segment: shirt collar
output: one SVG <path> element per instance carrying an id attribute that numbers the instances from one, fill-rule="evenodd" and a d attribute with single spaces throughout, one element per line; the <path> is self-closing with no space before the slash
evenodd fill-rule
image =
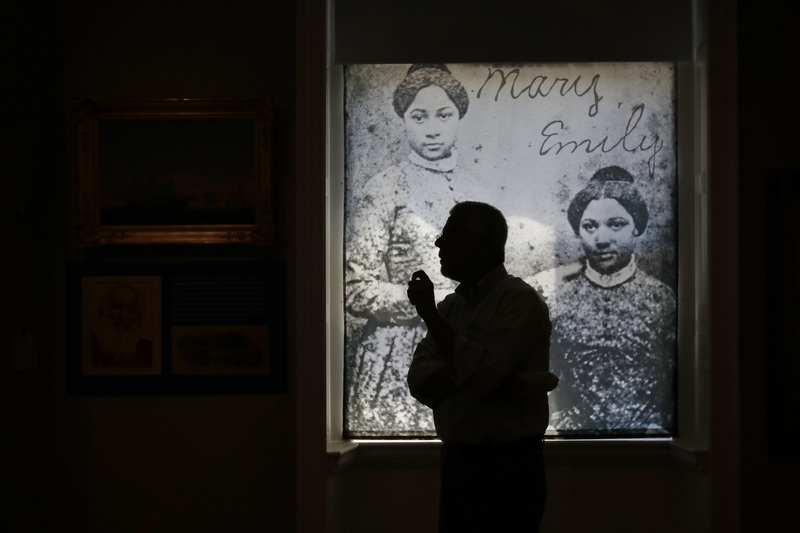
<path id="1" fill-rule="evenodd" d="M 473 301 L 477 301 L 484 297 L 498 283 L 508 276 L 508 274 L 503 264 L 500 264 L 489 272 L 475 284 L 470 287 L 465 287 L 462 283 L 456 287 L 455 292 L 466 299 Z"/>
<path id="2" fill-rule="evenodd" d="M 458 152 L 454 147 L 448 157 L 438 160 L 432 161 L 421 157 L 418 153 L 411 151 L 409 155 L 409 159 L 412 163 L 432 171 L 441 173 L 450 172 L 456 168 L 458 160 Z"/>
<path id="3" fill-rule="evenodd" d="M 590 281 L 604 288 L 608 288 L 620 285 L 632 278 L 636 270 L 636 258 L 633 254 L 629 263 L 619 271 L 609 274 L 602 274 L 593 269 L 587 260 L 586 264 L 585 275 Z"/>

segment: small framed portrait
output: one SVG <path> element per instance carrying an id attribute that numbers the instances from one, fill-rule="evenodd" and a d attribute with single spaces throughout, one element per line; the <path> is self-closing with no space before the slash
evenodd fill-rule
<path id="1" fill-rule="evenodd" d="M 117 375 L 156 375 L 161 373 L 161 329 L 160 278 L 156 276 L 87 276 L 82 279 L 81 289 L 83 306 L 82 311 L 83 319 L 81 351 L 81 374 L 88 376 Z"/>
<path id="2" fill-rule="evenodd" d="M 75 237 L 79 246 L 142 243 L 239 243 L 266 245 L 273 241 L 270 176 L 271 102 L 262 98 L 244 100 L 203 100 L 181 99 L 126 101 L 83 99 L 76 104 L 78 135 L 78 207 Z"/>
<path id="3" fill-rule="evenodd" d="M 68 391 L 76 395 L 229 394 L 285 393 L 287 380 L 285 268 L 283 262 L 275 260 L 247 261 L 174 263 L 152 262 L 74 263 L 69 266 L 68 303 Z"/>

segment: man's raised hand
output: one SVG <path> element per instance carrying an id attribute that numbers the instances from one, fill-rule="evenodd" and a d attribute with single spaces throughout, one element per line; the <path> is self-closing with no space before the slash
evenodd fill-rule
<path id="1" fill-rule="evenodd" d="M 431 313 L 436 313 L 436 308 L 433 284 L 428 276 L 422 269 L 413 273 L 411 279 L 408 283 L 407 293 L 409 300 L 416 308 L 418 313 L 423 319 Z"/>

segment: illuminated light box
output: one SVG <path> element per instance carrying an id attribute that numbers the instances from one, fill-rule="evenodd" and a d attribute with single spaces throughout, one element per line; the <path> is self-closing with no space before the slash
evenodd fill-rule
<path id="1" fill-rule="evenodd" d="M 424 269 L 434 281 L 438 302 L 457 285 L 440 274 L 435 241 L 456 201 L 477 200 L 493 204 L 505 214 L 509 227 L 505 264 L 508 271 L 532 284 L 548 303 L 553 323 L 551 369 L 562 381 L 550 395 L 551 422 L 549 436 L 670 436 L 676 427 L 675 410 L 677 247 L 677 201 L 675 68 L 673 63 L 589 63 L 581 64 L 432 64 L 350 65 L 345 67 L 345 353 L 345 435 L 351 437 L 434 437 L 432 412 L 409 395 L 405 379 L 414 348 L 427 331 L 406 298 L 407 282 L 414 271 Z"/>

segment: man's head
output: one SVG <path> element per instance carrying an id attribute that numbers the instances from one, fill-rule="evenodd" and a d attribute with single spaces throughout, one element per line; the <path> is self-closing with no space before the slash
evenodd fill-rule
<path id="1" fill-rule="evenodd" d="M 104 294 L 100 303 L 99 316 L 106 320 L 109 327 L 113 328 L 118 333 L 126 332 L 137 328 L 140 326 L 143 314 L 143 308 L 140 301 L 139 294 L 135 287 L 126 284 L 122 284 L 111 288 Z"/>
<path id="2" fill-rule="evenodd" d="M 483 202 L 467 201 L 456 204 L 450 211 L 450 215 L 441 234 L 434 244 L 440 249 L 439 254 L 442 274 L 451 279 L 468 284 L 477 282 L 491 270 L 505 261 L 505 247 L 508 231 L 507 223 L 502 213 L 494 207 Z"/>

